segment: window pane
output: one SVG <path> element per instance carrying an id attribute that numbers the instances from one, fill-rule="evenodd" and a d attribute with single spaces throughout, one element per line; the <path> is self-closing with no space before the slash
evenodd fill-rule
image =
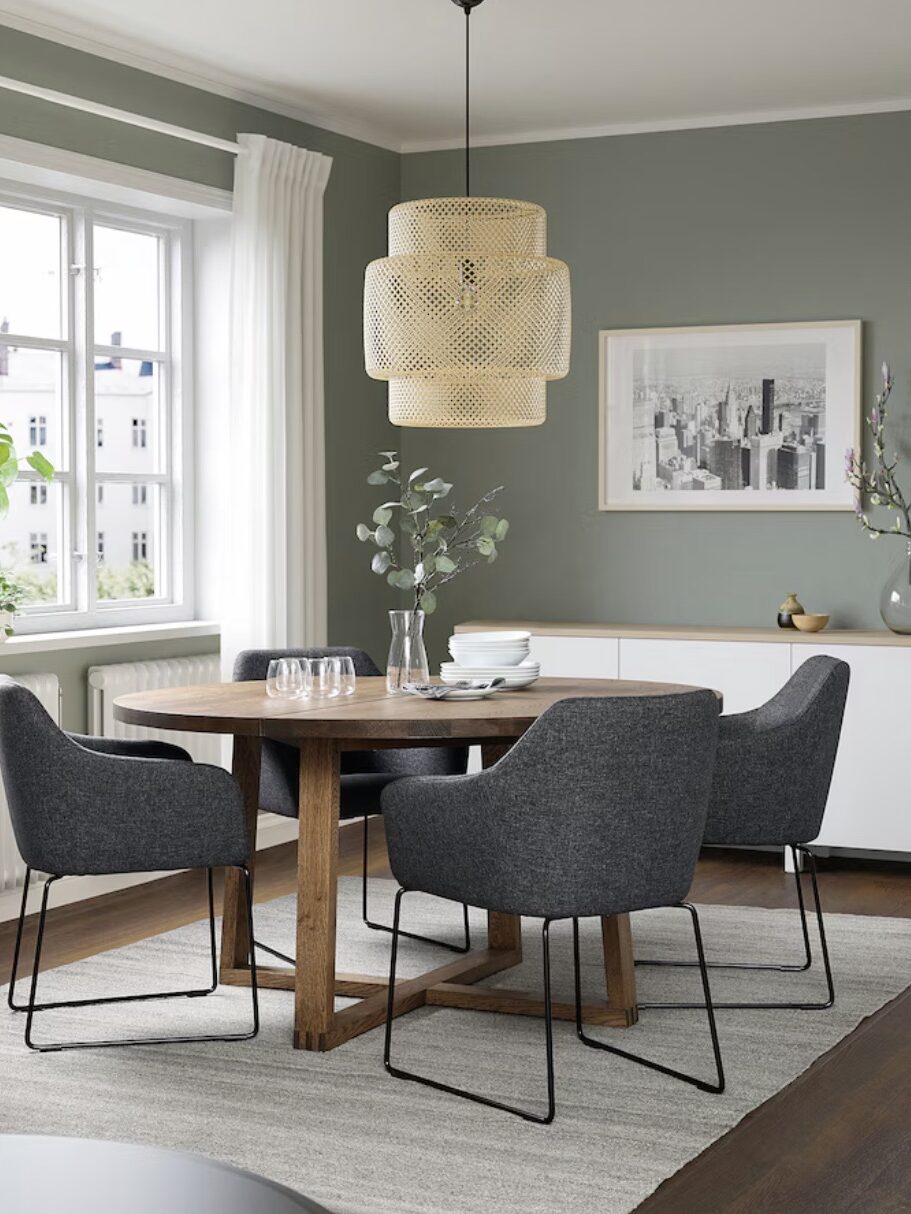
<path id="1" fill-rule="evenodd" d="M 158 537 L 160 490 L 158 485 L 139 486 L 106 481 L 103 487 L 103 500 L 96 509 L 96 523 L 100 539 L 97 578 L 97 596 L 99 601 L 132 600 L 156 596 L 156 579 L 158 568 Z"/>
<path id="2" fill-rule="evenodd" d="M 62 357 L 58 352 L 0 346 L 0 417 L 11 430 L 19 457 L 24 457 L 35 449 L 39 450 L 61 471 L 62 376 Z"/>
<path id="3" fill-rule="evenodd" d="M 101 472 L 139 473 L 162 471 L 158 450 L 159 434 L 160 364 L 132 360 L 95 358 L 96 467 Z"/>
<path id="4" fill-rule="evenodd" d="M 62 224 L 60 217 L 0 205 L 0 330 L 34 337 L 61 338 L 61 286 L 60 281 Z"/>
<path id="5" fill-rule="evenodd" d="M 94 229 L 94 320 L 95 342 L 101 345 L 121 344 L 141 349 L 157 350 L 161 348 L 159 311 L 160 299 L 159 237 L 95 224 Z"/>
<path id="6" fill-rule="evenodd" d="M 60 572 L 65 566 L 65 555 L 60 552 L 60 537 L 65 533 L 63 525 L 63 500 L 64 486 L 58 483 L 37 487 L 48 492 L 31 495 L 34 485 L 19 480 L 10 490 L 10 511 L 3 524 L 3 539 L 0 545 L 0 562 L 5 570 L 12 571 L 16 580 L 27 589 L 26 603 L 54 605 L 65 601 L 64 588 L 61 584 Z"/>

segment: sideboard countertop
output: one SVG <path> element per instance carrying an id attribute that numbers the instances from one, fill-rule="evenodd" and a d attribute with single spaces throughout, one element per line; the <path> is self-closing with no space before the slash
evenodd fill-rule
<path id="1" fill-rule="evenodd" d="M 466 632 L 502 629 L 525 630 L 537 635 L 576 637 L 599 637 L 624 639 L 730 641 L 762 643 L 800 643 L 820 645 L 911 646 L 911 635 L 899 635 L 886 630 L 867 630 L 827 629 L 814 633 L 775 627 L 730 627 L 715 625 L 686 625 L 682 626 L 660 625 L 596 624 L 515 620 L 470 620 L 455 625 L 455 632 Z"/>

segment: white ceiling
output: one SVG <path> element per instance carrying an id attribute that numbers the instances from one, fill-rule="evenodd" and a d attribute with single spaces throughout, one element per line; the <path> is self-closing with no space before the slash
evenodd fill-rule
<path id="1" fill-rule="evenodd" d="M 472 15 L 474 136 L 486 143 L 840 113 L 911 108 L 911 2 L 905 0 L 579 0 L 488 0 Z M 119 0 L 0 0 L 0 21 L 234 96 L 268 101 L 274 108 L 402 151 L 450 145 L 462 136 L 463 15 L 449 0 L 193 0 L 171 0 L 126 4 Z"/>

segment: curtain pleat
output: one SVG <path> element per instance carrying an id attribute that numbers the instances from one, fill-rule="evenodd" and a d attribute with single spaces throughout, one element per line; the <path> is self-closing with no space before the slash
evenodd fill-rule
<path id="1" fill-rule="evenodd" d="M 332 163 L 329 157 L 261 136 L 241 134 L 235 174 L 231 311 L 230 502 L 226 504 L 226 576 L 223 589 L 222 675 L 229 678 L 235 654 L 243 648 L 323 644 L 327 635 L 326 491 L 323 368 L 323 197 Z"/>

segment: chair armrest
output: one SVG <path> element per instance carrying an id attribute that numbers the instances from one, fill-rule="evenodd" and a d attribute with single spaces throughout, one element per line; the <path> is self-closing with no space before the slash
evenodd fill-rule
<path id="1" fill-rule="evenodd" d="M 420 890 L 456 900 L 472 901 L 472 893 L 478 893 L 472 879 L 488 850 L 488 837 L 497 820 L 491 809 L 489 794 L 489 772 L 460 776 L 419 776 L 402 778 L 387 786 L 382 792 L 382 808 L 391 868 L 396 879 L 406 888 Z"/>
<path id="2" fill-rule="evenodd" d="M 178 760 L 192 762 L 190 754 L 181 747 L 168 743 L 151 739 L 133 740 L 84 735 L 70 732 L 66 735 L 77 744 L 96 753 L 125 757 L 165 760 Z"/>

